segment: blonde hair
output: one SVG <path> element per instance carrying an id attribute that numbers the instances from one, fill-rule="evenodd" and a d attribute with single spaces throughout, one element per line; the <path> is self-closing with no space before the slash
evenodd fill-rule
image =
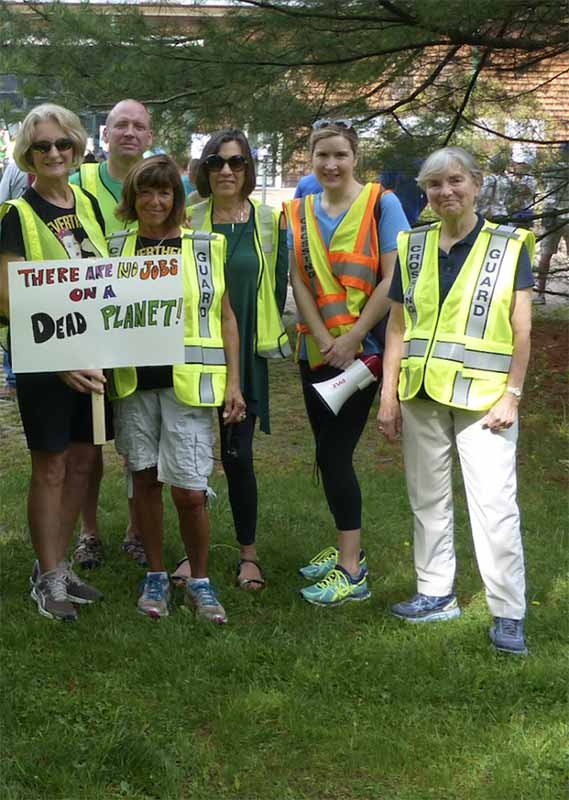
<path id="1" fill-rule="evenodd" d="M 439 175 L 447 169 L 452 162 L 457 163 L 465 172 L 469 173 L 476 183 L 482 184 L 483 172 L 473 155 L 459 146 L 448 146 L 437 150 L 427 157 L 421 168 L 417 177 L 417 183 L 421 189 L 425 190 L 429 180 L 435 176 Z"/>
<path id="2" fill-rule="evenodd" d="M 37 124 L 47 121 L 55 122 L 73 143 L 73 154 L 72 167 L 77 168 L 81 163 L 85 152 L 87 140 L 87 134 L 79 118 L 74 112 L 55 104 L 47 103 L 35 107 L 26 116 L 16 136 L 13 157 L 18 167 L 28 173 L 33 165 L 30 155 L 30 149 Z"/>

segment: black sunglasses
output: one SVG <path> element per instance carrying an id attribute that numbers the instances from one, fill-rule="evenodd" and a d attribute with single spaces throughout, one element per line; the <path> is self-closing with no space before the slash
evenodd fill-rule
<path id="1" fill-rule="evenodd" d="M 204 163 L 208 171 L 213 172 L 220 172 L 227 163 L 232 172 L 240 172 L 244 171 L 248 161 L 243 155 L 233 155 L 226 159 L 217 154 L 212 154 L 207 157 Z"/>
<path id="2" fill-rule="evenodd" d="M 54 141 L 40 140 L 42 141 L 33 142 L 30 146 L 30 150 L 41 153 L 46 154 L 50 152 L 54 145 L 59 152 L 67 151 L 73 148 L 73 141 L 68 138 L 61 138 Z"/>
<path id="3" fill-rule="evenodd" d="M 349 119 L 321 119 L 315 121 L 312 125 L 312 130 L 318 130 L 333 126 L 348 129 L 352 129 L 353 127 L 352 121 Z"/>

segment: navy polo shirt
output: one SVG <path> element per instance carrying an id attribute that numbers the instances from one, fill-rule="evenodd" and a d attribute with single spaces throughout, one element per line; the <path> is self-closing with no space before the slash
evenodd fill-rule
<path id="1" fill-rule="evenodd" d="M 467 236 L 453 245 L 448 253 L 440 248 L 438 252 L 439 266 L 439 309 L 445 300 L 470 252 L 474 243 L 484 224 L 484 218 L 477 214 L 477 223 Z M 514 291 L 534 287 L 534 280 L 529 253 L 525 244 L 520 254 L 515 276 Z M 397 258 L 392 281 L 388 295 L 391 300 L 402 304 L 404 300 L 399 258 Z"/>

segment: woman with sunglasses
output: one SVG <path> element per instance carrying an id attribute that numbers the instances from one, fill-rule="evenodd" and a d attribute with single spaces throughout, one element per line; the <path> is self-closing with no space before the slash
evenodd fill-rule
<path id="1" fill-rule="evenodd" d="M 338 546 L 326 548 L 301 569 L 301 575 L 318 582 L 300 592 L 308 602 L 321 606 L 336 606 L 350 600 L 361 601 L 369 598 L 366 557 L 360 548 L 361 528 L 361 492 L 352 462 L 353 454 L 363 430 L 378 387 L 377 381 L 353 394 L 336 415 L 323 404 L 312 386 L 335 377 L 353 363 L 357 355 L 380 354 L 381 344 L 370 332 L 381 320 L 385 321 L 389 310 L 388 290 L 396 258 L 397 233 L 409 227 L 399 200 L 376 183 L 362 186 L 354 176 L 358 154 L 358 137 L 349 120 L 322 120 L 315 124 L 309 143 L 313 172 L 324 192 L 291 201 L 287 205 L 291 279 L 299 316 L 297 347 L 305 403 L 316 446 L 316 460 L 322 476 L 325 494 L 337 531 Z"/>
<path id="2" fill-rule="evenodd" d="M 123 256 L 163 256 L 180 254 L 184 277 L 184 340 L 186 348 L 186 363 L 181 365 L 119 368 L 112 371 L 111 393 L 116 400 L 114 406 L 117 450 L 124 457 L 133 476 L 135 509 L 149 568 L 137 606 L 140 612 L 153 618 L 169 616 L 170 586 L 163 558 L 163 529 L 162 484 L 169 484 L 178 515 L 180 532 L 191 564 L 192 576 L 186 581 L 186 601 L 200 618 L 219 624 L 226 623 L 226 614 L 208 578 L 209 523 L 207 507 L 208 479 L 213 467 L 213 430 L 212 407 L 218 406 L 224 423 L 230 425 L 245 415 L 245 404 L 239 388 L 237 324 L 230 305 L 224 277 L 225 241 L 221 236 L 195 238 L 183 225 L 185 214 L 185 194 L 178 168 L 170 157 L 159 155 L 141 161 L 128 172 L 117 214 L 130 228 L 113 236 L 113 244 Z"/>
<path id="3" fill-rule="evenodd" d="M 197 173 L 196 184 L 199 193 L 206 201 L 187 209 L 193 229 L 222 233 L 227 239 L 226 277 L 231 303 L 237 318 L 240 340 L 240 366 L 241 386 L 247 405 L 247 416 L 243 421 L 224 430 L 220 419 L 223 467 L 228 481 L 228 491 L 239 548 L 236 583 L 243 589 L 260 590 L 265 584 L 256 549 L 257 503 L 257 486 L 253 463 L 252 441 L 257 418 L 263 432 L 270 433 L 269 404 L 268 358 L 282 358 L 290 354 L 288 339 L 281 320 L 286 298 L 288 268 L 285 225 L 280 210 L 273 209 L 250 197 L 256 185 L 255 167 L 249 144 L 243 132 L 237 129 L 225 129 L 214 134 L 204 147 Z M 187 565 L 181 564 L 179 568 L 183 572 Z"/>
<path id="4" fill-rule="evenodd" d="M 77 613 L 73 604 L 86 604 L 101 599 L 101 593 L 78 578 L 66 560 L 66 552 L 88 484 L 89 473 L 97 456 L 97 449 L 93 443 L 90 392 L 103 393 L 104 378 L 100 370 L 79 370 L 70 372 L 16 374 L 18 404 L 30 454 L 32 471 L 28 499 L 28 520 L 32 542 L 37 558 L 33 569 L 31 594 L 41 615 L 52 619 L 76 620 Z M 69 173 L 80 164 L 84 153 L 87 137 L 78 117 L 73 113 L 57 105 L 45 104 L 32 109 L 24 120 L 15 141 L 14 158 L 20 168 L 35 175 L 34 183 L 19 199 L 6 202 L 0 210 L 2 221 L 0 241 L 0 312 L 9 317 L 8 263 L 18 261 L 96 257 L 107 253 L 102 215 L 94 197 L 68 183 Z"/>

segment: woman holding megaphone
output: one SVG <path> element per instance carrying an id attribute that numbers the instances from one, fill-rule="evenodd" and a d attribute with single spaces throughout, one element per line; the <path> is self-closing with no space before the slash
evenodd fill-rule
<path id="1" fill-rule="evenodd" d="M 361 185 L 354 176 L 358 154 L 358 136 L 349 120 L 319 120 L 314 124 L 310 142 L 312 170 L 323 188 L 322 194 L 296 199 L 287 204 L 291 279 L 299 316 L 297 348 L 305 403 L 315 441 L 317 463 L 321 473 L 327 501 L 338 531 L 338 546 L 326 548 L 300 570 L 303 576 L 317 582 L 301 591 L 303 598 L 318 606 L 337 606 L 349 600 L 362 601 L 369 598 L 367 561 L 361 546 L 361 492 L 353 464 L 353 454 L 364 428 L 378 385 L 376 381 L 349 397 L 336 414 L 324 404 L 312 386 L 337 376 L 352 365 L 359 355 L 381 354 L 381 343 L 370 331 L 379 332 L 389 310 L 388 293 L 396 257 L 396 241 L 399 231 L 408 229 L 408 224 L 398 198 L 375 183 Z"/>

